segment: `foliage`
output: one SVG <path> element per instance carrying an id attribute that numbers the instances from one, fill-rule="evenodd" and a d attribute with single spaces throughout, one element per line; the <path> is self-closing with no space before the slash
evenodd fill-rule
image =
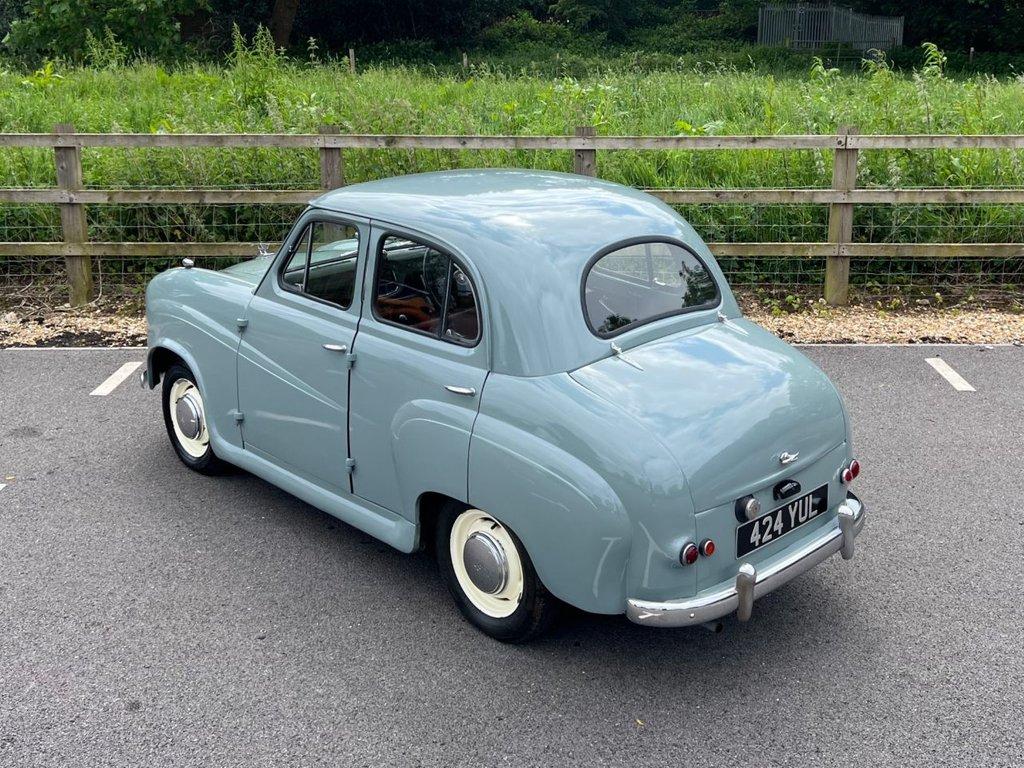
<path id="1" fill-rule="evenodd" d="M 175 54 L 175 46 L 179 43 L 180 17 L 193 14 L 205 7 L 207 0 L 27 0 L 19 17 L 12 22 L 4 41 L 5 47 L 13 53 L 29 60 L 36 60 L 46 57 L 60 57 L 82 62 L 97 40 L 115 41 L 127 50 L 147 55 L 168 56 Z"/>
<path id="2" fill-rule="evenodd" d="M 902 73 L 885 57 L 871 58 L 858 73 L 804 60 L 803 72 L 788 75 L 775 67 L 669 58 L 651 70 L 643 53 L 594 63 L 575 62 L 546 74 L 471 61 L 469 70 L 365 66 L 353 77 L 344 62 L 322 57 L 318 64 L 284 58 L 261 32 L 251 41 L 238 34 L 227 67 L 191 62 L 169 67 L 104 53 L 102 69 L 51 61 L 32 73 L 0 70 L 0 132 L 46 132 L 57 122 L 71 122 L 82 132 L 316 132 L 322 123 L 337 123 L 344 132 L 404 134 L 565 134 L 577 125 L 592 124 L 604 135 L 831 133 L 841 124 L 855 125 L 863 133 L 1024 133 L 1024 78 L 983 75 L 959 78 L 944 73 L 939 49 L 922 50 L 916 72 Z M 319 167 L 315 151 L 263 149 L 99 150 L 85 152 L 85 184 L 104 187 L 318 187 Z M 600 152 L 598 162 L 601 177 L 641 187 L 828 187 L 831 183 L 831 151 Z M 272 241 L 279 238 L 295 211 L 292 207 L 200 206 L 89 206 L 91 237 L 96 240 L 144 239 Z M 856 206 L 855 238 L 877 242 L 1024 242 L 1020 205 Z M 858 186 L 1024 186 L 1024 152 L 976 150 L 882 151 L 861 152 Z M 685 205 L 681 210 L 709 241 L 819 241 L 827 238 L 827 206 Z M 345 174 L 351 182 L 404 173 L 468 166 L 530 167 L 571 170 L 571 152 L 416 150 L 345 150 Z M 53 185 L 53 154 L 45 149 L 0 149 L 0 177 L 9 188 Z M 4 240 L 60 239 L 56 206 L 7 206 L 3 206 Z M 724 260 L 735 282 L 753 284 L 774 280 L 821 282 L 808 261 Z M 883 264 L 888 281 L 922 267 L 919 263 Z M 976 261 L 951 263 L 948 269 L 965 270 L 986 266 Z"/>

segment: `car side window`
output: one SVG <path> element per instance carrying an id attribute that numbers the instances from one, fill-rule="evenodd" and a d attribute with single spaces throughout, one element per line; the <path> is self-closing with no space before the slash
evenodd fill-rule
<path id="1" fill-rule="evenodd" d="M 282 270 L 281 278 L 285 286 L 309 296 L 335 305 L 346 310 L 351 306 L 355 293 L 356 268 L 359 246 L 359 231 L 350 225 L 326 221 L 314 221 L 309 224 Z"/>
<path id="2" fill-rule="evenodd" d="M 305 269 L 308 257 L 310 230 L 308 225 L 295 245 L 281 272 L 281 280 L 286 286 L 298 291 L 302 291 L 305 279 Z"/>
<path id="3" fill-rule="evenodd" d="M 472 282 L 463 268 L 448 255 L 432 247 L 403 237 L 389 236 L 383 240 L 379 254 L 373 304 L 374 313 L 377 318 L 413 331 L 465 346 L 475 346 L 480 336 L 479 311 Z"/>

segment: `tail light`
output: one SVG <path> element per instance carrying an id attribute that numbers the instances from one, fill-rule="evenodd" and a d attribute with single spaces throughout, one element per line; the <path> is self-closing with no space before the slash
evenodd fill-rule
<path id="1" fill-rule="evenodd" d="M 710 539 L 705 539 L 700 543 L 699 550 L 700 554 L 706 557 L 709 557 L 713 555 L 716 549 L 714 541 Z"/>
<path id="2" fill-rule="evenodd" d="M 679 559 L 682 565 L 692 565 L 698 560 L 699 552 L 697 545 L 692 542 L 688 542 L 681 550 Z"/>
<path id="3" fill-rule="evenodd" d="M 841 469 L 840 474 L 840 478 L 844 484 L 849 484 L 860 474 L 860 465 L 858 461 L 854 459 L 848 466 Z"/>

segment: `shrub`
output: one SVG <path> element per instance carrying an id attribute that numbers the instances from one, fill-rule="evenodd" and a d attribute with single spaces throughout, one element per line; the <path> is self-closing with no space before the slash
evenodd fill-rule
<path id="1" fill-rule="evenodd" d="M 11 53 L 31 61 L 52 57 L 83 61 L 89 51 L 91 41 L 115 39 L 128 50 L 145 55 L 172 56 L 177 55 L 180 38 L 180 17 L 191 15 L 206 8 L 206 0 L 27 0 L 19 17 L 12 22 L 3 42 Z"/>

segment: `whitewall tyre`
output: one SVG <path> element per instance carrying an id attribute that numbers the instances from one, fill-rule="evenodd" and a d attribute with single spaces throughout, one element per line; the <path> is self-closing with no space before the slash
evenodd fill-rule
<path id="1" fill-rule="evenodd" d="M 492 637 L 505 642 L 525 642 L 537 636 L 548 627 L 557 610 L 557 601 L 541 583 L 522 544 L 511 530 L 484 511 L 453 503 L 442 509 L 437 528 L 436 548 L 439 565 L 448 588 L 464 616 L 479 629 Z"/>
<path id="2" fill-rule="evenodd" d="M 214 454 L 211 445 L 204 400 L 196 382 L 196 377 L 185 365 L 177 363 L 170 366 L 162 378 L 162 397 L 163 413 L 168 435 L 177 454 L 183 463 L 190 468 L 205 474 L 221 474 L 227 466 Z"/>

